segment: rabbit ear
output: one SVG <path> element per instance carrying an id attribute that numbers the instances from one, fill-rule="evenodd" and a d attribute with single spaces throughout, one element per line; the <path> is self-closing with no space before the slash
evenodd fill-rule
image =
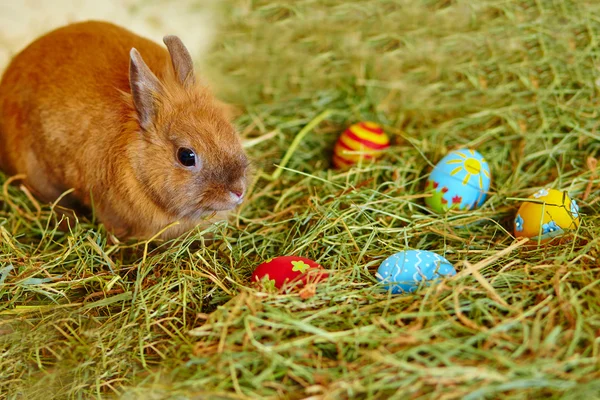
<path id="1" fill-rule="evenodd" d="M 162 38 L 170 54 L 173 67 L 176 73 L 178 81 L 185 87 L 195 84 L 195 79 L 192 59 L 187 49 L 178 36 L 169 35 Z"/>
<path id="2" fill-rule="evenodd" d="M 141 127 L 146 130 L 150 127 L 156 114 L 156 104 L 155 99 L 161 92 L 161 86 L 159 80 L 151 71 L 143 60 L 139 52 L 133 47 L 130 52 L 129 79 L 134 105 L 136 109 Z"/>

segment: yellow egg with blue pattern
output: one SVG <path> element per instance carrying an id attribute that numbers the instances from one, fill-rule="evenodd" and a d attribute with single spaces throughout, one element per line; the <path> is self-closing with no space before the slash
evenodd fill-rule
<path id="1" fill-rule="evenodd" d="M 434 168 L 427 181 L 425 191 L 430 196 L 425 199 L 426 204 L 436 212 L 445 212 L 451 209 L 467 210 L 479 207 L 484 203 L 491 183 L 491 176 L 489 164 L 479 152 L 471 149 L 462 149 L 449 152 Z"/>
<path id="2" fill-rule="evenodd" d="M 579 207 L 576 201 L 570 198 L 566 192 L 549 188 L 545 188 L 538 191 L 528 198 L 531 200 L 523 202 L 518 211 L 514 221 L 515 227 L 514 232 L 516 237 L 527 237 L 535 241 L 546 242 L 554 238 L 562 235 L 567 231 L 577 229 L 580 223 L 580 218 Z"/>

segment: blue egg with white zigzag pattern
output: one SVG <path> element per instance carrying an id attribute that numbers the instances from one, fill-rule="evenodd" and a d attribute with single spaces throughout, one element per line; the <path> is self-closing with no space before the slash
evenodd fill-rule
<path id="1" fill-rule="evenodd" d="M 456 271 L 450 262 L 443 257 L 430 251 L 420 250 L 409 250 L 399 252 L 387 258 L 380 266 L 376 274 L 378 281 L 385 283 L 385 288 L 395 294 L 415 291 L 421 282 L 434 280 L 443 277 L 456 275 Z"/>

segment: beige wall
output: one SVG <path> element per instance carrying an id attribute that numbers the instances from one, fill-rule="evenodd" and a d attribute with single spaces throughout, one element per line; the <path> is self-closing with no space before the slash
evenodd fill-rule
<path id="1" fill-rule="evenodd" d="M 107 20 L 129 28 L 137 33 L 159 42 L 166 33 L 180 35 L 197 61 L 210 44 L 215 25 L 213 17 L 215 13 L 210 11 L 210 6 L 218 0 L 55 0 L 0 0 L 0 72 L 4 69 L 12 56 L 41 34 L 70 22 L 92 19 Z"/>

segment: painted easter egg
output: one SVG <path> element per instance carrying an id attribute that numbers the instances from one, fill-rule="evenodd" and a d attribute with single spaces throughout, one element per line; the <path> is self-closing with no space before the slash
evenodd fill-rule
<path id="1" fill-rule="evenodd" d="M 304 257 L 290 256 L 283 256 L 273 258 L 259 265 L 253 273 L 251 278 L 253 282 L 262 282 L 268 285 L 273 285 L 277 288 L 281 288 L 288 283 L 294 283 L 300 281 L 304 283 L 311 282 L 317 282 L 322 280 L 327 277 L 327 274 L 318 263 Z"/>
<path id="2" fill-rule="evenodd" d="M 491 182 L 491 175 L 489 165 L 480 153 L 471 149 L 462 149 L 449 152 L 434 168 L 427 181 L 425 192 L 432 195 L 426 198 L 426 204 L 433 210 L 437 212 L 445 212 L 450 209 L 467 210 L 481 206 L 485 201 Z"/>
<path id="3" fill-rule="evenodd" d="M 363 122 L 352 125 L 341 134 L 334 148 L 333 165 L 337 168 L 342 168 L 350 166 L 357 163 L 361 160 L 374 159 L 380 156 L 390 145 L 390 140 L 380 125 L 373 122 Z"/>
<path id="4" fill-rule="evenodd" d="M 544 242 L 561 235 L 565 233 L 565 231 L 577 229 L 580 222 L 579 208 L 575 200 L 571 199 L 566 192 L 548 188 L 543 188 L 528 198 L 532 201 L 524 201 L 518 211 L 514 221 L 515 227 L 514 232 L 516 237 L 528 237 L 534 240 Z"/>
<path id="5" fill-rule="evenodd" d="M 408 250 L 399 252 L 387 258 L 380 266 L 375 277 L 381 282 L 387 283 L 385 288 L 395 294 L 406 292 L 413 292 L 422 281 L 429 281 L 446 276 L 451 276 L 457 274 L 452 264 L 443 257 L 430 251 L 418 250 Z"/>

